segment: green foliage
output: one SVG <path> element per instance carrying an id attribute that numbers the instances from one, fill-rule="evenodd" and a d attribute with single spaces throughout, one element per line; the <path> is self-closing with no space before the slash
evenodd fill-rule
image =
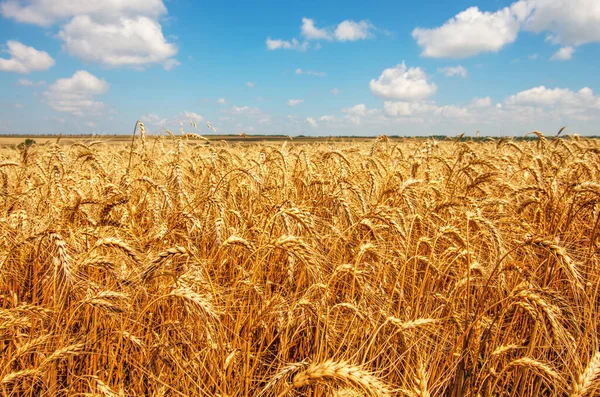
<path id="1" fill-rule="evenodd" d="M 20 150 L 24 150 L 27 149 L 32 146 L 36 144 L 36 141 L 28 138 L 26 139 L 16 147 Z"/>

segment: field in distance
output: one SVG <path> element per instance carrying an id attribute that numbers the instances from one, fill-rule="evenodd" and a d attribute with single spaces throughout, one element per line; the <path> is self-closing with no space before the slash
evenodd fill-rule
<path id="1" fill-rule="evenodd" d="M 17 137 L 0 148 L 0 394 L 20 396 L 55 395 L 147 395 L 292 397 L 297 396 L 594 396 L 600 391 L 599 311 L 600 271 L 600 141 L 570 136 L 548 139 L 539 133 L 528 140 L 392 139 L 388 137 L 339 141 L 286 139 L 238 145 L 211 138 L 210 146 L 195 138 L 138 136 L 116 140 L 62 137 L 59 145 L 35 136 L 37 144 L 16 146 L 28 137 Z"/>
<path id="2" fill-rule="evenodd" d="M 301 135 L 297 136 L 279 135 L 244 135 L 246 136 L 227 134 L 229 135 L 203 135 L 202 137 L 213 143 L 219 142 L 236 143 L 261 143 L 290 141 L 290 143 L 337 142 L 371 142 L 377 139 L 376 135 L 369 137 L 361 136 L 309 136 Z M 18 145 L 28 139 L 32 139 L 38 144 L 45 145 L 57 142 L 61 145 L 68 145 L 77 142 L 90 142 L 99 141 L 112 144 L 131 143 L 131 135 L 9 135 L 0 135 L 0 146 Z M 389 136 L 390 141 L 402 141 L 408 139 L 416 139 L 420 140 L 433 139 L 437 141 L 452 141 L 458 139 L 464 141 L 470 140 L 474 141 L 497 140 L 501 139 L 528 140 L 536 139 L 536 134 L 529 134 L 525 136 L 509 137 L 483 137 L 479 138 L 464 136 L 464 134 L 456 136 Z M 205 144 L 206 140 L 189 136 L 184 139 L 191 143 Z M 148 139 L 159 137 L 168 138 L 168 135 L 148 135 Z M 596 139 L 596 136 L 591 136 L 587 139 Z M 184 136 L 176 134 L 175 138 Z"/>
<path id="3" fill-rule="evenodd" d="M 298 136 L 292 137 L 284 135 L 248 135 L 243 137 L 239 135 L 203 135 L 209 142 L 216 142 L 221 141 L 233 143 L 281 142 L 283 141 L 312 142 L 328 140 L 335 141 L 346 141 L 350 140 L 357 141 L 364 141 L 373 140 L 377 137 L 318 137 Z M 59 144 L 64 145 L 68 145 L 77 142 L 84 142 L 101 141 L 114 144 L 131 142 L 131 135 L 64 135 L 60 137 Z M 13 145 L 17 145 L 28 139 L 32 139 L 38 144 L 48 144 L 55 143 L 59 137 L 58 135 L 0 135 L 0 146 Z M 193 138 L 186 138 L 191 142 L 204 143 L 203 139 Z M 150 139 L 158 135 L 148 135 Z M 168 139 L 168 134 L 163 136 Z M 176 137 L 182 135 L 175 135 Z"/>

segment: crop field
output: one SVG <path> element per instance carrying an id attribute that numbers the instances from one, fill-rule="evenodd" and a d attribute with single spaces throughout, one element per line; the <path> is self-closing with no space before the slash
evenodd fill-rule
<path id="1" fill-rule="evenodd" d="M 600 266 L 600 141 L 572 136 L 546 138 L 540 133 L 531 141 L 504 139 L 481 141 L 379 138 L 367 140 L 297 142 L 292 140 L 240 144 L 214 141 L 209 145 L 193 136 L 151 137 L 140 134 L 131 142 L 76 141 L 0 148 L 0 395 L 13 396 L 391 396 L 425 397 L 430 396 L 595 396 L 600 392 L 599 310 Z"/>

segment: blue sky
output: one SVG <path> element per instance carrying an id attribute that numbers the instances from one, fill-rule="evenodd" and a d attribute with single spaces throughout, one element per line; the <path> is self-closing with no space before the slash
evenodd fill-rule
<path id="1" fill-rule="evenodd" d="M 93 0 L 74 2 L 67 0 L 0 0 L 0 133 L 129 133 L 139 118 L 151 132 L 193 130 L 190 120 L 196 123 L 200 133 L 210 134 L 207 121 L 221 134 L 380 135 L 474 134 L 479 129 L 483 135 L 522 135 L 536 128 L 551 134 L 566 124 L 570 133 L 600 134 L 600 78 L 596 70 L 600 62 L 600 2 L 596 0 L 439 1 L 403 2 L 394 1 L 210 2 L 183 0 Z"/>

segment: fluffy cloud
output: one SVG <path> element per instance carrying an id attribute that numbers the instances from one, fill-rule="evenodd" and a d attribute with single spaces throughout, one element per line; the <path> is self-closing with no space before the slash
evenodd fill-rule
<path id="1" fill-rule="evenodd" d="M 416 102 L 394 101 L 384 101 L 384 111 L 386 115 L 399 117 L 400 116 L 409 116 L 413 115 L 422 114 L 435 110 L 436 106 L 431 103 L 427 102 Z"/>
<path id="2" fill-rule="evenodd" d="M 412 102 L 396 101 L 384 101 L 384 113 L 389 117 L 428 121 L 431 123 L 447 121 L 459 121 L 467 123 L 471 123 L 475 121 L 476 116 L 475 111 L 478 107 L 480 109 L 487 108 L 481 102 L 484 102 L 491 101 L 489 97 L 484 98 L 475 98 L 469 106 L 455 105 L 438 105 L 433 101 L 426 101 L 424 100 Z M 476 102 L 480 102 L 477 106 Z"/>
<path id="3" fill-rule="evenodd" d="M 290 107 L 294 107 L 304 102 L 304 100 L 300 99 L 291 99 L 287 101 L 287 105 Z"/>
<path id="4" fill-rule="evenodd" d="M 370 81 L 370 89 L 374 95 L 390 100 L 411 101 L 426 98 L 436 93 L 437 89 L 437 84 L 428 82 L 426 73 L 420 67 L 415 67 L 407 68 L 404 62 L 395 67 L 386 69 L 382 73 L 377 80 L 374 79 Z"/>
<path id="5" fill-rule="evenodd" d="M 218 99 L 217 99 L 216 103 L 219 104 L 226 104 L 226 102 L 225 98 L 220 98 Z"/>
<path id="6" fill-rule="evenodd" d="M 593 120 L 598 120 L 600 117 L 600 96 L 594 95 L 593 91 L 589 87 L 585 87 L 576 92 L 566 88 L 548 88 L 544 86 L 538 86 L 507 97 L 502 106 L 502 111 L 514 120 L 528 122 L 536 121 L 541 122 L 552 120 L 561 124 L 574 121 Z"/>
<path id="7" fill-rule="evenodd" d="M 484 108 L 489 107 L 492 105 L 492 101 L 490 97 L 488 96 L 486 97 L 481 97 L 483 98 L 477 97 L 472 99 L 471 104 L 472 107 L 477 108 Z"/>
<path id="8" fill-rule="evenodd" d="M 587 87 L 574 91 L 563 88 L 548 88 L 540 86 L 517 93 L 506 98 L 502 103 L 498 103 L 494 106 L 490 97 L 474 98 L 466 105 L 455 104 L 439 105 L 432 101 L 427 100 L 407 101 L 385 101 L 383 105 L 384 120 L 382 125 L 394 125 L 394 123 L 407 123 L 434 126 L 461 126 L 468 129 L 468 125 L 495 131 L 504 130 L 510 130 L 525 131 L 529 129 L 553 128 L 557 125 L 579 125 L 583 122 L 591 122 L 600 118 L 600 96 L 594 95 L 593 91 Z M 383 119 L 379 117 L 369 117 L 361 116 L 362 121 L 369 125 L 375 125 Z M 355 114 L 362 113 L 359 107 Z"/>
<path id="9" fill-rule="evenodd" d="M 325 29 L 320 29 L 315 26 L 314 20 L 304 17 L 302 19 L 301 34 L 307 39 L 317 40 L 326 39 L 330 39 L 331 37 L 330 33 Z"/>
<path id="10" fill-rule="evenodd" d="M 381 110 L 377 109 L 368 109 L 365 104 L 361 103 L 359 104 L 341 109 L 341 111 L 346 114 L 343 118 L 339 119 L 332 115 L 326 115 L 321 117 L 321 121 L 325 121 L 330 123 L 330 127 L 334 121 L 336 125 L 343 124 L 349 125 L 347 124 L 360 125 L 365 121 L 369 123 L 375 122 L 379 122 L 383 120 L 383 114 Z"/>
<path id="11" fill-rule="evenodd" d="M 236 106 L 234 105 L 226 112 L 233 115 L 237 115 L 250 116 L 257 117 L 263 115 L 261 110 L 260 109 L 256 107 L 242 106 Z"/>
<path id="12" fill-rule="evenodd" d="M 6 18 L 10 18 L 20 22 L 46 26 L 80 15 L 89 15 L 105 21 L 113 20 L 123 16 L 145 15 L 153 18 L 157 18 L 167 12 L 162 0 L 130 0 L 126 1 L 114 0 L 90 0 L 82 1 L 60 0 L 31 0 L 27 1 L 15 0 L 9 0 L 0 3 L 0 13 Z"/>
<path id="13" fill-rule="evenodd" d="M 249 81 L 245 83 L 248 88 L 254 88 L 256 86 L 256 82 Z"/>
<path id="14" fill-rule="evenodd" d="M 301 32 L 302 36 L 309 40 L 327 40 L 350 41 L 363 40 L 373 36 L 374 25 L 365 20 L 359 21 L 345 20 L 338 24 L 335 28 L 331 27 L 323 28 L 317 28 L 313 19 L 303 18 L 302 21 Z"/>
<path id="15" fill-rule="evenodd" d="M 383 112 L 389 118 L 407 120 L 419 120 L 426 123 L 435 124 L 446 122 L 454 122 L 474 125 L 506 124 L 507 120 L 517 123 L 525 123 L 534 127 L 550 120 L 560 121 L 560 123 L 576 120 L 593 120 L 600 116 L 600 96 L 596 96 L 590 88 L 585 87 L 576 92 L 563 88 L 547 88 L 542 85 L 507 97 L 503 102 L 492 106 L 491 97 L 473 98 L 468 105 L 439 105 L 432 101 L 423 100 L 413 101 L 384 101 Z M 355 114 L 361 114 L 360 109 L 356 109 Z M 342 109 L 343 113 L 348 110 Z"/>
<path id="16" fill-rule="evenodd" d="M 219 112 L 226 115 L 226 116 L 217 117 L 220 122 L 219 129 L 228 132 L 226 133 L 252 132 L 258 129 L 263 133 L 271 133 L 275 132 L 270 115 L 265 113 L 258 107 L 232 105 L 226 108 L 221 109 Z M 279 127 L 283 129 L 282 125 L 277 127 Z"/>
<path id="17" fill-rule="evenodd" d="M 343 119 L 357 125 L 361 123 L 364 117 L 365 118 L 372 120 L 380 116 L 381 112 L 376 109 L 368 109 L 365 105 L 361 103 L 347 108 L 343 108 L 342 112 L 347 114 Z"/>
<path id="18" fill-rule="evenodd" d="M 441 58 L 439 57 L 461 58 L 471 56 L 483 52 L 496 52 L 506 45 L 516 40 L 520 25 L 515 15 L 508 7 L 493 13 L 489 12 L 482 12 L 476 7 L 470 7 L 449 20 L 440 27 L 431 29 L 417 28 L 413 30 L 412 36 L 423 49 L 422 56 Z"/>
<path id="19" fill-rule="evenodd" d="M 351 107 L 345 108 L 342 109 L 342 112 L 355 116 L 362 116 L 366 115 L 366 109 L 367 111 L 366 105 L 362 104 L 358 104 Z"/>
<path id="20" fill-rule="evenodd" d="M 336 120 L 336 117 L 333 115 L 324 115 L 319 118 L 319 121 L 328 122 L 332 122 Z"/>
<path id="21" fill-rule="evenodd" d="M 415 28 L 411 35 L 423 49 L 422 55 L 429 57 L 440 57 L 461 58 L 475 55 L 484 52 L 497 52 L 506 45 L 515 41 L 520 30 L 524 30 L 537 33 L 545 32 L 549 41 L 563 46 L 554 59 L 568 59 L 567 48 L 593 42 L 600 42 L 600 3 L 596 0 L 518 0 L 510 6 L 494 12 L 482 12 L 476 7 L 471 7 L 461 12 L 439 27 L 433 28 Z"/>
<path id="22" fill-rule="evenodd" d="M 350 41 L 363 40 L 368 38 L 372 36 L 372 30 L 374 30 L 374 26 L 367 21 L 361 21 L 357 22 L 349 20 L 345 20 L 339 24 L 335 30 L 335 38 L 340 41 Z"/>
<path id="23" fill-rule="evenodd" d="M 518 93 L 507 98 L 504 102 L 508 105 L 521 105 L 551 107 L 573 108 L 590 109 L 600 109 L 600 97 L 594 95 L 592 89 L 585 87 L 576 92 L 563 88 L 557 88 L 551 89 L 544 86 L 539 86 Z"/>
<path id="24" fill-rule="evenodd" d="M 575 49 L 571 46 L 567 46 L 565 47 L 561 47 L 557 52 L 553 54 L 550 60 L 557 60 L 561 61 L 570 60 Z"/>
<path id="25" fill-rule="evenodd" d="M 27 46 L 17 41 L 7 41 L 7 51 L 11 58 L 8 59 L 0 58 L 0 71 L 10 72 L 14 72 L 22 74 L 26 74 L 35 71 L 41 71 L 46 70 L 53 66 L 55 63 L 54 59 L 46 52 L 37 50 L 35 48 Z"/>
<path id="26" fill-rule="evenodd" d="M 522 0 L 517 3 L 523 10 L 524 29 L 538 33 L 543 32 L 548 32 L 548 37 L 553 43 L 565 45 L 577 46 L 593 42 L 600 42 L 600 3 L 596 0 Z"/>
<path id="27" fill-rule="evenodd" d="M 444 74 L 449 77 L 458 76 L 465 78 L 468 74 L 467 69 L 460 65 L 456 65 L 458 66 L 452 67 L 438 68 L 438 72 L 440 72 Z"/>
<path id="28" fill-rule="evenodd" d="M 168 119 L 164 118 L 152 113 L 150 113 L 140 117 L 140 119 L 146 126 L 150 126 L 155 128 L 158 127 L 163 127 L 168 123 Z"/>
<path id="29" fill-rule="evenodd" d="M 204 117 L 194 112 L 188 111 L 186 111 L 181 114 L 182 117 L 190 120 L 194 122 L 199 122 L 204 120 Z"/>
<path id="30" fill-rule="evenodd" d="M 339 90 L 340 89 L 334 88 L 330 90 L 330 93 L 335 96 L 339 95 L 341 91 Z"/>
<path id="31" fill-rule="evenodd" d="M 267 49 L 270 50 L 287 49 L 291 49 L 301 51 L 306 51 L 308 48 L 308 43 L 309 42 L 305 41 L 301 43 L 295 38 L 290 41 L 283 40 L 279 39 L 271 39 L 269 36 L 266 40 Z"/>
<path id="32" fill-rule="evenodd" d="M 177 52 L 176 46 L 167 42 L 162 33 L 161 25 L 148 17 L 140 16 L 133 18 L 122 18 L 114 22 L 98 23 L 89 16 L 83 15 L 74 18 L 62 28 L 58 35 L 64 42 L 64 48 L 72 55 L 89 62 L 95 62 L 109 66 L 130 66 L 139 67 L 149 64 L 168 62 Z M 173 66 L 169 63 L 165 63 L 166 67 Z"/>
<path id="33" fill-rule="evenodd" d="M 368 111 L 366 105 L 365 105 L 361 103 L 361 104 L 354 105 L 354 106 L 342 109 L 342 112 L 346 113 L 353 116 L 366 116 Z"/>
<path id="34" fill-rule="evenodd" d="M 374 36 L 375 26 L 365 20 L 360 21 L 344 20 L 336 26 L 332 26 L 321 28 L 316 26 L 314 19 L 303 17 L 301 26 L 300 33 L 305 40 L 301 42 L 295 38 L 288 40 L 267 38 L 265 42 L 268 50 L 289 49 L 305 51 L 309 48 L 309 41 L 329 40 L 330 41 L 354 41 L 367 39 Z M 321 44 L 317 43 L 312 47 L 315 49 L 321 49 Z"/>
<path id="35" fill-rule="evenodd" d="M 101 113 L 104 108 L 104 102 L 94 101 L 94 97 L 106 93 L 109 89 L 109 85 L 104 79 L 100 79 L 86 71 L 81 70 L 74 73 L 74 75 L 70 78 L 59 79 L 49 86 L 43 95 L 50 107 L 57 111 L 70 113 L 77 116 L 82 116 L 85 114 L 96 114 Z"/>
<path id="36" fill-rule="evenodd" d="M 309 117 L 307 117 L 305 121 L 313 127 L 317 127 L 317 122 L 313 119 L 315 118 Z"/>
<path id="37" fill-rule="evenodd" d="M 177 52 L 177 47 L 167 41 L 162 32 L 162 28 L 158 20 L 167 11 L 162 0 L 134 0 L 130 1 L 110 0 L 92 0 L 75 2 L 68 0 L 33 0 L 29 1 L 9 0 L 0 4 L 0 11 L 4 17 L 15 19 L 16 21 L 44 26 L 51 26 L 57 23 L 62 25 L 57 36 L 64 41 L 64 49 L 70 54 L 84 61 L 93 62 L 112 67 L 126 66 L 139 69 L 152 64 L 161 64 L 168 71 L 180 63 L 172 58 Z"/>
<path id="38" fill-rule="evenodd" d="M 319 77 L 324 77 L 328 75 L 324 72 L 321 72 L 309 70 L 304 70 L 300 68 L 298 68 L 295 70 L 295 74 L 298 75 L 309 75 Z"/>
<path id="39" fill-rule="evenodd" d="M 395 100 L 385 100 L 381 109 L 369 109 L 364 103 L 341 109 L 345 116 L 341 118 L 326 116 L 316 120 L 320 123 L 327 122 L 327 126 L 333 130 L 339 129 L 340 133 L 348 133 L 347 130 L 360 131 L 388 131 L 394 134 L 400 124 L 411 124 L 411 131 L 430 134 L 439 131 L 443 133 L 473 131 L 481 128 L 485 134 L 511 134 L 525 132 L 532 129 L 552 129 L 557 125 L 567 125 L 577 128 L 587 125 L 592 129 L 594 121 L 600 119 L 600 97 L 587 87 L 574 91 L 564 88 L 548 88 L 541 86 L 519 92 L 506 98 L 503 102 L 494 104 L 491 97 L 476 97 L 466 104 L 439 104 L 426 98 Z M 362 130 L 358 130 L 352 124 L 361 126 Z"/>

